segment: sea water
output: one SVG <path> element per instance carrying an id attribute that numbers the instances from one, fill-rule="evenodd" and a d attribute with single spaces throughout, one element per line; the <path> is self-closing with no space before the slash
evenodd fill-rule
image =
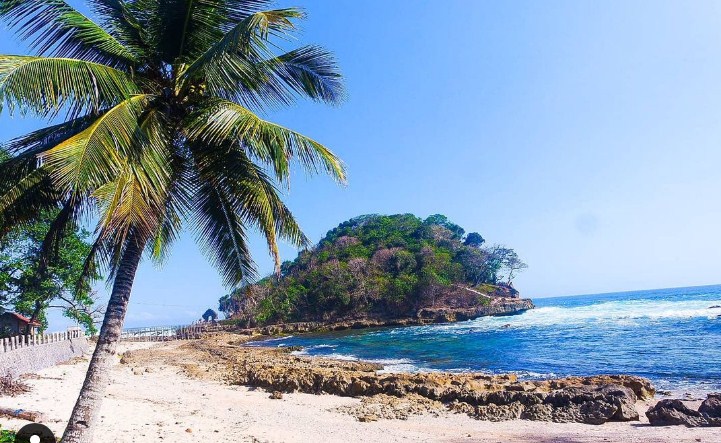
<path id="1" fill-rule="evenodd" d="M 720 285 L 581 296 L 533 299 L 537 308 L 519 315 L 500 317 L 485 317 L 463 322 L 420 326 L 356 330 L 322 334 L 309 334 L 288 337 L 257 343 L 266 346 L 303 346 L 299 354 L 317 355 L 352 360 L 368 360 L 385 364 L 385 371 L 430 371 L 512 373 L 530 379 L 566 376 L 624 373 L 646 377 L 652 380 L 658 389 L 670 391 L 672 395 L 698 395 L 721 390 L 721 307 L 721 289 Z"/>

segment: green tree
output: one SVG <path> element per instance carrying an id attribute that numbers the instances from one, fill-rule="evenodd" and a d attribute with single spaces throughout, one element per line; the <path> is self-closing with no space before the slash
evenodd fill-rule
<path id="1" fill-rule="evenodd" d="M 35 223 L 17 228 L 8 233 L 0 243 L 0 303 L 30 317 L 32 321 L 39 320 L 45 329 L 47 325 L 46 315 L 48 308 L 58 308 L 63 311 L 63 315 L 82 324 L 89 333 L 93 334 L 97 332 L 94 322 L 97 313 L 90 286 L 86 284 L 81 287 L 76 286 L 83 271 L 85 260 L 91 249 L 91 244 L 86 241 L 90 235 L 87 231 L 81 230 L 69 233 L 64 237 L 57 252 L 46 266 L 38 260 L 41 245 L 50 228 L 50 222 L 54 214 L 48 213 Z"/>
<path id="2" fill-rule="evenodd" d="M 43 329 L 47 327 L 46 312 L 49 307 L 62 309 L 63 315 L 80 323 L 92 334 L 97 332 L 93 319 L 98 312 L 93 299 L 90 285 L 77 285 L 82 272 L 85 259 L 89 253 L 91 246 L 87 241 L 90 235 L 87 231 L 81 229 L 70 232 L 63 238 L 62 243 L 52 258 L 52 262 L 43 262 L 38 259 L 41 246 L 45 237 L 49 231 L 51 222 L 57 215 L 57 211 L 43 212 L 37 222 L 12 228 L 0 241 L 0 307 L 5 306 L 30 317 L 31 321 L 38 321 L 43 325 Z M 7 160 L 10 156 L 0 149 L 0 161 Z M 93 279 L 100 278 L 96 274 Z"/>
<path id="3" fill-rule="evenodd" d="M 495 282 L 497 269 L 493 269 L 493 263 L 486 252 L 481 249 L 473 247 L 465 248 L 458 251 L 455 258 L 462 266 L 466 282 L 470 283 L 471 285 L 476 286 L 482 283 L 491 283 Z"/>
<path id="4" fill-rule="evenodd" d="M 464 245 L 478 248 L 482 246 L 485 242 L 485 240 L 479 233 L 475 232 L 470 232 L 466 237 L 464 241 Z"/>
<path id="5" fill-rule="evenodd" d="M 524 270 L 529 266 L 524 262 L 522 261 L 514 250 L 500 245 L 495 245 L 487 250 L 489 266 L 493 271 L 494 278 L 492 283 L 496 283 L 501 279 L 506 278 L 506 283 L 510 285 L 516 274 Z M 498 276 L 498 272 L 505 272 L 505 276 Z"/>
<path id="6" fill-rule="evenodd" d="M 298 96 L 335 104 L 343 98 L 342 80 L 331 54 L 319 46 L 305 46 L 278 54 L 275 49 L 286 46 L 304 12 L 296 8 L 270 9 L 266 0 L 87 0 L 100 21 L 98 25 L 61 0 L 3 0 L 0 4 L 0 18 L 38 51 L 36 56 L 0 55 L 0 104 L 9 112 L 52 118 L 64 114 L 64 122 L 25 135 L 8 143 L 12 158 L 0 163 L 0 235 L 16 226 L 35 221 L 42 211 L 60 209 L 41 248 L 41 258 L 50 255 L 64 236 L 90 215 L 97 221 L 94 242 L 85 267 L 84 278 L 103 268 L 112 282 L 111 296 L 86 378 L 62 439 L 63 443 L 90 442 L 127 308 L 137 267 L 144 255 L 161 262 L 187 222 L 212 263 L 217 266 L 229 287 L 256 278 L 246 236 L 248 229 L 259 229 L 279 270 L 278 238 L 300 246 L 308 242 L 281 198 L 278 187 L 289 184 L 290 166 L 295 159 L 311 172 L 325 172 L 342 182 L 346 176 L 341 161 L 323 145 L 296 132 L 260 118 L 256 113 L 292 103 Z"/>
<path id="7" fill-rule="evenodd" d="M 451 222 L 445 215 L 440 214 L 436 214 L 430 216 L 424 220 L 424 224 L 429 225 L 436 225 L 441 226 L 451 231 L 454 240 L 460 240 L 463 236 L 465 232 L 463 228 L 456 224 Z"/>

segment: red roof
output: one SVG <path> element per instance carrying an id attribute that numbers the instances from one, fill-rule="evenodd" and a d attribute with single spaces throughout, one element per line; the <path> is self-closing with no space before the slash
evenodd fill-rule
<path id="1" fill-rule="evenodd" d="M 36 321 L 34 321 L 31 323 L 30 319 L 17 313 L 11 312 L 7 312 L 5 313 L 13 316 L 18 320 L 26 324 L 30 324 L 32 326 L 36 326 L 38 327 L 42 325 Z"/>

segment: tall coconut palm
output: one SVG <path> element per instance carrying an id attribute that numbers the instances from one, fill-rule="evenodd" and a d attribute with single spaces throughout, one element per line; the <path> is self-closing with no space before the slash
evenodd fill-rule
<path id="1" fill-rule="evenodd" d="M 136 270 L 144 256 L 161 261 L 185 225 L 191 228 L 211 262 L 218 267 L 227 285 L 234 286 L 256 277 L 246 237 L 248 229 L 260 230 L 279 268 L 278 238 L 301 246 L 308 241 L 279 195 L 279 187 L 287 186 L 294 160 L 311 172 L 324 172 L 341 182 L 346 180 L 342 163 L 330 150 L 312 139 L 261 118 L 258 113 L 290 104 L 299 96 L 336 104 L 343 96 L 341 77 L 331 53 L 317 46 L 304 46 L 284 52 L 297 20 L 304 16 L 300 9 L 271 9 L 268 0 L 90 0 L 97 24 L 61 0 L 0 0 L 0 18 L 36 51 L 38 55 L 0 55 L 0 107 L 10 113 L 31 114 L 65 121 L 14 139 L 5 146 L 13 156 L 0 164 L 0 237 L 9 227 L 31 222 L 43 209 L 61 208 L 45 239 L 41 261 L 50 261 L 61 237 L 80 223 L 97 222 L 93 248 L 85 266 L 88 276 L 103 268 L 111 278 L 112 290 L 97 345 L 62 442 L 88 442 L 108 380 L 108 370 L 120 335 Z"/>

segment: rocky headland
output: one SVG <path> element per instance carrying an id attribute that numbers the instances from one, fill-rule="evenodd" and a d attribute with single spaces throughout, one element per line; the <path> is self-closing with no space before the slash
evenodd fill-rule
<path id="1" fill-rule="evenodd" d="M 380 327 L 425 325 L 423 324 L 463 321 L 485 316 L 504 316 L 520 314 L 535 307 L 532 300 L 510 297 L 491 297 L 488 303 L 465 305 L 450 304 L 440 307 L 425 308 L 418 311 L 415 316 L 391 317 L 382 316 L 336 319 L 325 321 L 315 321 L 280 323 L 264 326 L 259 326 L 248 328 L 243 327 L 236 322 L 230 322 L 224 326 L 225 330 L 244 335 L 253 336 L 259 335 L 268 336 L 274 336 L 288 334 L 334 331 Z"/>

